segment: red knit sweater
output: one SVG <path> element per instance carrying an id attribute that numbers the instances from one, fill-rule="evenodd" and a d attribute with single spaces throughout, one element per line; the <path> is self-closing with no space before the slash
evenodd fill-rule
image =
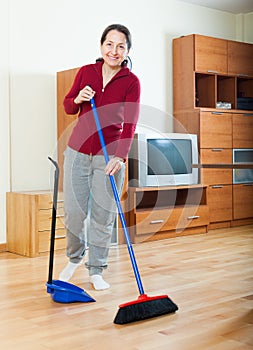
<path id="1" fill-rule="evenodd" d="M 131 145 L 139 115 L 140 89 L 140 84 L 138 78 L 124 66 L 103 89 L 102 69 L 103 61 L 81 67 L 76 76 L 73 85 L 64 100 L 64 107 L 67 114 L 76 114 L 79 110 L 79 116 L 76 124 L 74 127 L 68 143 L 70 147 L 82 153 L 95 155 L 102 154 L 100 142 L 92 110 L 89 102 L 84 102 L 79 105 L 73 102 L 82 88 L 89 84 L 96 93 L 94 97 L 101 126 L 108 154 L 117 156 L 126 159 Z"/>

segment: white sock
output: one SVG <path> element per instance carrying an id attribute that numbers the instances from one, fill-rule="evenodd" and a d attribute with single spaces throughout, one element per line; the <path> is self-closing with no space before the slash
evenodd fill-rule
<path id="1" fill-rule="evenodd" d="M 101 275 L 94 275 L 90 276 L 90 283 L 93 284 L 94 289 L 99 290 L 104 290 L 109 288 L 111 286 L 108 283 L 104 281 Z"/>
<path id="2" fill-rule="evenodd" d="M 72 276 L 77 268 L 82 264 L 82 262 L 78 263 L 68 262 L 68 263 L 62 271 L 59 276 L 59 280 L 67 282 Z"/>

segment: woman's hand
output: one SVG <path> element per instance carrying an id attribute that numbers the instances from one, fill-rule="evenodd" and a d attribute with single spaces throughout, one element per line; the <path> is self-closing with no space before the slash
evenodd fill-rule
<path id="1" fill-rule="evenodd" d="M 76 104 L 80 104 L 85 101 L 89 101 L 94 97 L 95 93 L 95 92 L 91 87 L 87 85 L 81 90 L 80 90 L 78 95 L 74 100 L 74 101 Z"/>
<path id="2" fill-rule="evenodd" d="M 122 167 L 124 163 L 123 159 L 119 157 L 114 157 L 110 159 L 106 166 L 105 171 L 107 175 L 113 175 L 119 171 Z"/>

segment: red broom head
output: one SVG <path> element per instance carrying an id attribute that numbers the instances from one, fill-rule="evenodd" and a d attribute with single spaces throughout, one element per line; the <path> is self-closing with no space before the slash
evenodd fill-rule
<path id="1" fill-rule="evenodd" d="M 150 297 L 145 294 L 141 294 L 137 300 L 129 302 L 119 305 L 119 309 L 114 321 L 115 324 L 124 324 L 132 322 L 138 321 L 163 315 L 176 312 L 178 310 L 178 306 L 166 295 L 156 296 Z"/>

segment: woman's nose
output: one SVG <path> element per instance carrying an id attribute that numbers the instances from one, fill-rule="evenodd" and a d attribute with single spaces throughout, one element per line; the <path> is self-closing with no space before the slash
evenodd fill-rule
<path id="1" fill-rule="evenodd" d="M 117 45 L 113 46 L 112 51 L 113 54 L 116 54 L 117 52 L 117 46 L 115 46 Z"/>

